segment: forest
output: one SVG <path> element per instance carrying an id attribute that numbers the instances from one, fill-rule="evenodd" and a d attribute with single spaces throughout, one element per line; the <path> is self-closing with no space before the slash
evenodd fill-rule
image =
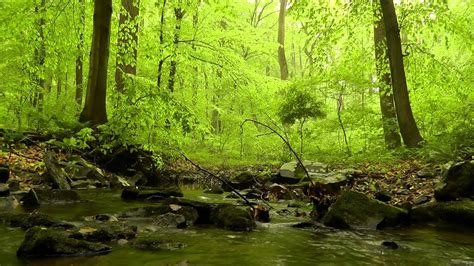
<path id="1" fill-rule="evenodd" d="M 353 265 L 419 264 L 428 260 L 437 265 L 470 265 L 474 263 L 474 60 L 474 2 L 470 0 L 31 0 L 0 0 L 0 160 L 0 265 L 298 265 Z"/>

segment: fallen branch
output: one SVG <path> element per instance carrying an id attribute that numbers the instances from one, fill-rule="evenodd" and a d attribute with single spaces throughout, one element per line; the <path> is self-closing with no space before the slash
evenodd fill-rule
<path id="1" fill-rule="evenodd" d="M 263 123 L 253 119 L 246 119 L 240 124 L 241 130 L 241 136 L 243 133 L 243 127 L 246 122 L 251 122 L 262 126 L 268 129 L 278 136 L 286 145 L 295 157 L 300 165 L 302 166 L 305 173 L 305 176 L 300 180 L 303 181 L 305 177 L 310 181 L 311 185 L 313 185 L 313 183 L 309 175 L 309 173 L 302 161 L 297 154 L 287 139 L 284 138 L 281 134 L 271 127 Z"/>
<path id="2" fill-rule="evenodd" d="M 251 208 L 252 212 L 256 211 L 255 210 L 255 208 L 251 202 L 244 196 L 238 191 L 232 187 L 230 183 L 226 180 L 218 176 L 203 168 L 190 159 L 183 153 L 179 151 L 178 151 L 185 159 L 186 161 L 190 162 L 190 163 L 201 171 L 205 173 L 218 180 L 226 185 L 235 193 Z"/>

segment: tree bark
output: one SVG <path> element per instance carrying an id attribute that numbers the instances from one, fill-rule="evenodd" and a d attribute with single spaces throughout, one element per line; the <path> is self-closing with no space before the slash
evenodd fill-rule
<path id="1" fill-rule="evenodd" d="M 45 20 L 44 15 L 46 11 L 46 0 L 41 0 L 40 4 L 35 6 L 35 12 L 37 16 L 36 23 L 38 34 L 37 44 L 34 51 L 36 63 L 38 64 L 38 71 L 34 74 L 34 78 L 37 88 L 34 95 L 33 104 L 41 113 L 43 106 L 44 92 L 46 88 L 45 75 L 45 63 L 46 51 L 44 30 L 45 24 Z"/>
<path id="2" fill-rule="evenodd" d="M 394 5 L 392 0 L 380 0 L 386 34 L 390 65 L 391 74 L 394 93 L 394 97 L 398 121 L 402 137 L 404 142 L 407 147 L 417 147 L 423 139 L 420 134 L 413 115 L 410 104 L 405 74 L 401 45 L 399 28 Z"/>
<path id="3" fill-rule="evenodd" d="M 85 106 L 80 116 L 79 122 L 90 122 L 93 124 L 101 124 L 107 122 L 106 105 L 107 68 L 108 64 L 110 39 L 110 30 L 112 10 L 112 0 L 94 0 L 94 12 L 93 35 L 92 40 L 89 73 L 87 91 Z"/>
<path id="4" fill-rule="evenodd" d="M 278 52 L 278 57 L 280 68 L 280 77 L 283 81 L 288 79 L 288 66 L 285 54 L 285 49 L 284 45 L 285 39 L 285 16 L 286 12 L 287 0 L 280 0 L 280 7 L 278 23 L 278 42 L 280 46 L 279 45 Z"/>
<path id="5" fill-rule="evenodd" d="M 140 0 L 121 0 L 122 8 L 119 18 L 119 28 L 117 44 L 117 49 L 116 68 L 115 75 L 116 87 L 119 92 L 124 92 L 125 87 L 123 74 L 136 75 L 137 67 L 137 58 L 138 36 L 139 24 L 136 20 L 139 14 L 139 10 Z"/>
<path id="6" fill-rule="evenodd" d="M 396 112 L 394 102 L 394 98 L 391 89 L 391 78 L 389 70 L 389 62 L 384 23 L 382 17 L 380 5 L 375 0 L 373 3 L 373 9 L 376 20 L 374 27 L 375 58 L 376 62 L 377 83 L 379 90 L 379 95 L 382 117 L 382 121 L 384 133 L 384 138 L 387 148 L 391 149 L 402 146 L 398 129 Z"/>
<path id="7" fill-rule="evenodd" d="M 164 40 L 164 34 L 163 29 L 165 21 L 165 9 L 167 0 L 163 0 L 162 11 L 161 9 L 160 27 L 159 31 L 160 49 L 161 50 L 160 57 L 161 57 L 158 65 L 157 82 L 157 88 L 160 89 L 161 85 L 162 71 L 163 65 L 166 58 L 163 57 L 163 53 L 164 49 L 163 50 Z"/>
<path id="8" fill-rule="evenodd" d="M 174 89 L 175 81 L 177 69 L 177 65 L 176 56 L 179 40 L 181 28 L 181 23 L 183 18 L 185 14 L 184 10 L 181 7 L 181 0 L 178 0 L 178 7 L 174 8 L 174 11 L 176 22 L 173 40 L 173 54 L 172 59 L 170 63 L 170 70 L 168 82 L 168 90 L 173 93 Z"/>
<path id="9" fill-rule="evenodd" d="M 82 106 L 83 92 L 83 58 L 84 42 L 85 20 L 85 5 L 84 0 L 79 0 L 80 18 L 79 24 L 77 28 L 79 33 L 79 41 L 77 47 L 77 54 L 75 66 L 75 100 L 78 106 Z"/>

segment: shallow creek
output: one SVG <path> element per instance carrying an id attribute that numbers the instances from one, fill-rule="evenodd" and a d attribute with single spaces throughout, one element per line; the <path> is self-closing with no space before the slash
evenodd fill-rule
<path id="1" fill-rule="evenodd" d="M 83 258 L 67 258 L 39 259 L 22 261 L 17 259 L 15 253 L 24 236 L 24 232 L 20 229 L 6 227 L 0 224 L 0 266 L 13 265 L 39 265 L 43 266 L 64 265 L 190 265 L 422 265 L 474 265 L 474 231 L 462 228 L 418 227 L 399 230 L 371 231 L 344 231 L 325 228 L 313 229 L 295 229 L 289 225 L 303 220 L 291 216 L 281 217 L 273 217 L 271 224 L 261 224 L 256 231 L 242 233 L 210 228 L 167 229 L 159 232 L 165 238 L 174 239 L 186 244 L 186 248 L 175 251 L 164 251 L 154 252 L 137 250 L 128 246 L 113 245 L 113 250 L 109 255 Z M 119 192 L 96 190 L 80 192 L 81 197 L 89 202 L 70 205 L 42 206 L 39 211 L 60 219 L 72 221 L 80 221 L 86 216 L 102 213 L 116 213 L 129 208 L 144 206 L 143 203 L 122 202 Z M 184 192 L 186 198 L 212 202 L 226 202 L 222 195 L 212 195 L 190 190 Z M 401 245 L 399 249 L 393 250 L 380 246 L 383 240 L 391 240 Z"/>

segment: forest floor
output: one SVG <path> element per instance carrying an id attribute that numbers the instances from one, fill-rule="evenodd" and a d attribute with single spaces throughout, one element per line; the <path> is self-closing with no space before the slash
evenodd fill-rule
<path id="1" fill-rule="evenodd" d="M 435 188 L 441 175 L 443 165 L 431 163 L 413 159 L 404 161 L 381 163 L 368 162 L 359 164 L 355 167 L 356 173 L 354 180 L 350 185 L 349 189 L 361 192 L 372 197 L 382 199 L 388 203 L 397 206 L 416 205 L 428 201 L 433 198 Z M 38 177 L 47 172 L 43 159 L 43 154 L 46 144 L 40 143 L 36 145 L 25 146 L 21 144 L 12 146 L 9 152 L 0 153 L 0 165 L 8 163 L 10 167 L 10 182 L 15 181 L 19 184 L 20 190 L 24 191 L 34 187 Z M 209 167 L 209 171 L 221 177 L 230 177 L 240 172 L 247 171 L 258 173 L 264 172 L 269 173 L 277 173 L 279 165 L 250 165 L 245 166 L 222 168 L 224 167 Z M 176 172 L 185 172 L 197 177 L 204 176 L 193 165 L 183 160 L 178 160 L 167 166 L 168 170 Z M 68 152 L 58 152 L 57 155 L 59 160 L 66 160 Z M 195 183 L 205 186 L 207 182 L 215 182 L 208 177 Z M 331 171 L 343 170 L 343 166 L 337 165 L 330 168 Z"/>

